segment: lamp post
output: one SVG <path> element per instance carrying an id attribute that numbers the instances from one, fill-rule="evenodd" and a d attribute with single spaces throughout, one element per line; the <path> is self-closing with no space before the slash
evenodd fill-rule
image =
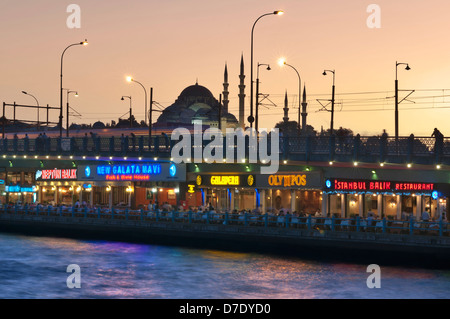
<path id="1" fill-rule="evenodd" d="M 132 128 L 132 97 L 130 96 L 122 96 L 121 100 L 122 100 L 123 102 L 124 98 L 128 98 L 130 101 L 130 118 L 129 116 L 130 120 L 130 128 Z"/>
<path id="2" fill-rule="evenodd" d="M 332 94 L 332 98 L 331 103 L 332 101 L 331 112 L 331 118 L 330 131 L 330 135 L 333 134 L 334 124 L 334 115 L 335 97 L 335 70 L 324 70 L 323 75 L 325 76 L 327 75 L 327 71 L 333 73 L 333 77 Z"/>
<path id="3" fill-rule="evenodd" d="M 249 124 L 250 122 L 250 127 L 253 127 L 254 118 L 253 115 L 253 43 L 253 39 L 254 29 L 256 24 L 262 17 L 270 15 L 281 15 L 285 12 L 278 10 L 273 12 L 264 14 L 257 18 L 252 27 L 251 36 L 251 66 L 250 64 L 251 72 L 251 76 L 250 97 L 250 115 L 248 118 Z"/>
<path id="4" fill-rule="evenodd" d="M 412 68 L 410 68 L 408 63 L 402 63 L 396 62 L 396 69 L 395 88 L 395 137 L 396 141 L 398 141 L 399 131 L 399 124 L 398 105 L 399 105 L 398 96 L 399 89 L 398 86 L 398 77 L 397 79 L 398 71 L 398 66 L 401 65 L 406 65 L 406 66 L 405 70 L 409 70 Z"/>
<path id="5" fill-rule="evenodd" d="M 262 64 L 258 63 L 257 66 L 257 72 L 256 87 L 255 106 L 255 129 L 258 134 L 258 128 L 259 128 L 258 124 L 259 114 L 259 67 L 262 66 L 267 66 L 266 70 L 271 70 L 270 65 L 268 64 Z"/>
<path id="6" fill-rule="evenodd" d="M 298 77 L 299 83 L 298 104 L 299 102 L 298 111 L 298 133 L 300 136 L 300 123 L 301 105 L 301 78 L 299 73 L 296 68 L 289 64 L 283 59 L 281 59 L 280 58 L 279 63 L 281 66 L 286 65 L 293 69 L 296 73 Z M 306 127 L 305 127 L 301 129 L 306 129 Z"/>
<path id="7" fill-rule="evenodd" d="M 40 124 L 39 119 L 39 106 L 40 106 L 39 102 L 35 96 L 25 91 L 22 91 L 23 94 L 28 95 L 32 97 L 33 97 L 36 102 L 38 108 L 37 109 L 37 126 L 39 129 Z"/>
<path id="8" fill-rule="evenodd" d="M 78 97 L 78 92 L 76 91 L 72 91 L 68 89 L 66 89 L 67 91 L 67 97 L 66 102 L 67 100 L 66 115 L 66 137 L 69 137 L 69 94 L 71 93 L 75 93 L 75 96 Z"/>
<path id="9" fill-rule="evenodd" d="M 61 59 L 61 63 L 60 82 L 60 114 L 59 119 L 60 133 L 60 137 L 62 137 L 62 128 L 63 110 L 63 96 L 62 98 L 63 92 L 63 86 L 62 82 L 63 78 L 63 60 L 65 52 L 71 47 L 73 46 L 80 45 L 86 46 L 88 44 L 87 40 L 81 42 L 72 44 L 65 48 L 66 49 L 62 52 Z"/>
<path id="10" fill-rule="evenodd" d="M 134 79 L 130 76 L 128 76 L 127 79 L 128 82 L 133 82 L 137 83 L 144 89 L 145 97 L 145 109 L 144 122 L 146 125 L 147 115 L 147 91 L 144 85 L 138 81 Z"/>

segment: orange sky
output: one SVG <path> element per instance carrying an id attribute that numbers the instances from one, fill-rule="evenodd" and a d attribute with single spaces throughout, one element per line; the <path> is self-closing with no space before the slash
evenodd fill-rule
<path id="1" fill-rule="evenodd" d="M 242 53 L 245 60 L 247 93 L 246 118 L 248 114 L 250 88 L 250 35 L 253 22 L 262 14 L 276 10 L 286 11 L 283 16 L 266 16 L 255 27 L 254 63 L 269 63 L 273 70 L 260 69 L 261 89 L 279 107 L 261 108 L 260 128 L 270 127 L 282 119 L 284 92 L 288 91 L 291 107 L 297 108 L 298 78 L 292 69 L 278 67 L 277 60 L 282 56 L 301 73 L 302 82 L 306 82 L 309 106 L 308 123 L 316 128 L 330 128 L 330 112 L 316 112 L 320 107 L 316 100 L 331 98 L 332 76 L 322 76 L 323 69 L 335 69 L 337 99 L 335 127 L 348 127 L 362 135 L 379 134 L 385 128 L 390 135 L 394 134 L 394 96 L 395 61 L 409 63 L 412 69 L 408 71 L 399 66 L 400 89 L 418 90 L 409 98 L 417 103 L 403 102 L 400 106 L 400 135 L 430 136 L 435 126 L 446 136 L 450 136 L 450 128 L 447 123 L 450 108 L 450 98 L 442 96 L 450 94 L 450 72 L 448 31 L 450 27 L 448 19 L 449 3 L 443 0 L 397 0 L 393 1 L 333 0 L 310 1 L 304 0 L 233 0 L 223 1 L 209 0 L 91 1 L 1 0 L 0 5 L 0 37 L 2 45 L 0 51 L 0 102 L 34 104 L 34 99 L 21 93 L 23 89 L 36 96 L 41 104 L 59 105 L 59 73 L 61 53 L 68 44 L 88 39 L 89 46 L 69 48 L 64 59 L 64 87 L 79 91 L 79 98 L 71 97 L 71 105 L 84 116 L 76 122 L 92 123 L 98 120 L 109 122 L 128 112 L 129 102 L 120 100 L 122 95 L 132 95 L 134 112 L 138 120 L 144 119 L 144 95 L 141 86 L 125 82 L 125 75 L 131 75 L 146 86 L 154 88 L 154 100 L 165 106 L 172 104 L 183 89 L 196 81 L 210 89 L 218 100 L 222 91 L 224 64 L 228 64 L 230 90 L 230 111 L 238 116 L 239 61 Z M 81 8 L 81 29 L 70 29 L 66 26 L 67 6 L 76 2 Z M 365 11 L 372 2 L 381 6 L 381 29 L 368 29 L 366 22 L 369 14 Z M 380 92 L 376 94 L 341 95 L 360 92 Z M 30 114 L 22 111 L 17 116 L 30 119 Z M 297 110 L 291 110 L 290 119 L 297 119 Z M 57 121 L 57 111 L 51 120 Z"/>

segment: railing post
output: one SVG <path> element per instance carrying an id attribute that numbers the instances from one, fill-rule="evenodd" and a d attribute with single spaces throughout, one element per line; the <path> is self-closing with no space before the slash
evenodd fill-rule
<path id="1" fill-rule="evenodd" d="M 209 223 L 209 211 L 206 212 L 206 218 L 207 216 L 206 221 L 208 225 Z"/>
<path id="2" fill-rule="evenodd" d="M 87 216 L 87 212 L 88 208 L 86 207 L 85 206 L 84 213 L 84 217 L 86 220 Z"/>
<path id="3" fill-rule="evenodd" d="M 333 214 L 332 219 L 331 230 L 334 231 L 335 229 L 335 217 Z"/>
<path id="4" fill-rule="evenodd" d="M 228 225 L 228 220 L 229 216 L 228 215 L 228 211 L 226 211 L 225 214 L 225 225 Z"/>
<path id="5" fill-rule="evenodd" d="M 353 148 L 354 148 L 353 157 L 353 161 L 358 161 L 360 152 L 360 145 L 361 143 L 360 138 L 360 134 L 357 134 L 354 139 L 354 143 Z"/>
<path id="6" fill-rule="evenodd" d="M 128 206 L 125 210 L 125 216 L 126 218 L 124 219 L 128 220 Z"/>
<path id="7" fill-rule="evenodd" d="M 413 235 L 414 226 L 413 221 L 413 216 L 411 216 L 410 219 L 410 226 L 409 224 L 410 228 L 410 235 Z"/>
<path id="8" fill-rule="evenodd" d="M 356 229 L 358 233 L 360 230 L 360 219 L 359 214 L 356 219 Z"/>
<path id="9" fill-rule="evenodd" d="M 72 205 L 72 219 L 74 217 L 75 209 L 74 205 L 73 207 Z"/>
<path id="10" fill-rule="evenodd" d="M 28 215 L 28 211 L 29 209 L 28 205 L 26 205 L 25 210 L 25 215 Z"/>
<path id="11" fill-rule="evenodd" d="M 114 145 L 115 147 L 115 143 L 114 136 L 112 136 L 109 140 L 109 148 L 111 156 L 113 154 L 114 154 L 115 149 Z"/>
<path id="12" fill-rule="evenodd" d="M 245 212 L 244 215 L 244 225 L 247 226 L 247 212 Z"/>
<path id="13" fill-rule="evenodd" d="M 36 215 L 39 216 L 40 214 L 39 209 L 39 205 L 37 205 L 36 208 Z M 6 205 L 5 208 L 6 210 Z"/>
<path id="14" fill-rule="evenodd" d="M 143 221 L 143 208 L 141 208 L 140 211 L 140 220 Z"/>
<path id="15" fill-rule="evenodd" d="M 17 215 L 17 202 L 14 207 L 14 214 Z"/>
<path id="16" fill-rule="evenodd" d="M 268 214 L 266 211 L 265 215 L 264 220 L 265 218 L 265 228 L 268 228 Z"/>
<path id="17" fill-rule="evenodd" d="M 100 219 L 101 217 L 101 209 L 102 208 L 98 207 L 97 212 L 97 218 Z"/>
<path id="18" fill-rule="evenodd" d="M 175 222 L 175 211 L 172 211 L 171 214 L 171 218 L 172 222 Z"/>
<path id="19" fill-rule="evenodd" d="M 59 209 L 59 215 L 61 218 L 62 214 L 62 206 L 60 206 Z"/>
<path id="20" fill-rule="evenodd" d="M 387 227 L 386 223 L 386 219 L 387 218 L 383 217 L 382 224 L 382 232 L 385 233 L 386 233 L 386 225 Z"/>
<path id="21" fill-rule="evenodd" d="M 329 156 L 329 161 L 333 162 L 335 158 L 336 142 L 336 138 L 335 134 L 332 133 L 329 138 L 329 152 L 330 158 Z"/>
<path id="22" fill-rule="evenodd" d="M 307 221 L 307 226 L 308 230 L 311 230 L 312 226 L 311 223 L 312 225 L 312 219 L 311 215 L 309 215 Z"/>
<path id="23" fill-rule="evenodd" d="M 286 213 L 285 218 L 285 227 L 288 228 L 289 228 L 289 217 Z"/>
<path id="24" fill-rule="evenodd" d="M 48 205 L 47 212 L 47 216 L 50 216 L 50 210 L 51 210 L 49 206 Z"/>
<path id="25" fill-rule="evenodd" d="M 192 212 L 193 211 L 189 210 L 188 215 L 188 221 L 190 225 L 192 222 Z"/>
<path id="26" fill-rule="evenodd" d="M 114 217 L 114 207 L 112 207 L 111 210 L 111 218 L 113 221 Z"/>
<path id="27" fill-rule="evenodd" d="M 442 216 L 439 221 L 439 236 L 442 237 L 443 235 L 443 223 Z"/>
<path id="28" fill-rule="evenodd" d="M 156 214 L 156 220 L 158 223 L 159 219 L 159 212 L 157 209 Z"/>

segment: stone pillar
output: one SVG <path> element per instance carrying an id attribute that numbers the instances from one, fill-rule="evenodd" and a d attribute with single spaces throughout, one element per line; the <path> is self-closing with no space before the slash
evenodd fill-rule
<path id="1" fill-rule="evenodd" d="M 343 194 L 340 196 L 341 202 L 341 218 L 346 218 L 346 210 L 347 210 L 346 208 L 347 194 Z"/>
<path id="2" fill-rule="evenodd" d="M 264 214 L 266 213 L 266 191 L 267 190 L 263 189 L 261 190 L 260 191 L 261 210 L 261 213 Z"/>
<path id="3" fill-rule="evenodd" d="M 296 197 L 295 190 L 291 190 L 291 203 L 290 207 L 291 213 L 295 211 L 296 209 L 295 210 Z"/>
<path id="4" fill-rule="evenodd" d="M 358 202 L 359 206 L 359 211 L 358 213 L 360 218 L 362 218 L 364 213 L 364 205 L 365 195 L 363 194 L 359 194 L 358 198 L 359 204 Z"/>
<path id="5" fill-rule="evenodd" d="M 383 195 L 379 194 L 378 196 L 377 194 L 377 206 L 378 214 L 377 214 L 379 219 L 380 219 L 384 216 L 383 201 Z"/>
<path id="6" fill-rule="evenodd" d="M 396 202 L 397 214 L 397 218 L 399 221 L 402 217 L 402 195 L 396 195 Z"/>
<path id="7" fill-rule="evenodd" d="M 416 207 L 415 218 L 416 220 L 420 220 L 422 212 L 422 196 L 420 195 L 416 195 Z"/>
<path id="8" fill-rule="evenodd" d="M 325 217 L 327 216 L 329 212 L 328 201 L 328 194 L 324 193 L 322 193 L 322 203 L 321 214 L 324 218 Z"/>

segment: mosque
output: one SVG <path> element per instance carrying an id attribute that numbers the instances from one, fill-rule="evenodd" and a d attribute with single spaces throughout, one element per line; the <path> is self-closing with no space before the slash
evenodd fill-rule
<path id="1" fill-rule="evenodd" d="M 187 87 L 183 90 L 173 104 L 164 109 L 154 125 L 153 128 L 162 130 L 173 129 L 179 127 L 184 127 L 190 129 L 196 124 L 202 123 L 203 127 L 215 127 L 223 130 L 227 128 L 241 128 L 245 129 L 246 124 L 244 115 L 245 113 L 245 85 L 244 62 L 243 57 L 241 55 L 239 81 L 239 111 L 238 118 L 229 111 L 229 93 L 228 88 L 229 86 L 227 65 L 225 64 L 222 98 L 220 102 L 215 98 L 209 89 L 197 83 Z M 306 96 L 304 96 L 302 115 L 302 127 L 306 127 Z M 288 110 L 287 102 L 285 102 L 284 115 L 283 121 L 288 121 Z"/>

